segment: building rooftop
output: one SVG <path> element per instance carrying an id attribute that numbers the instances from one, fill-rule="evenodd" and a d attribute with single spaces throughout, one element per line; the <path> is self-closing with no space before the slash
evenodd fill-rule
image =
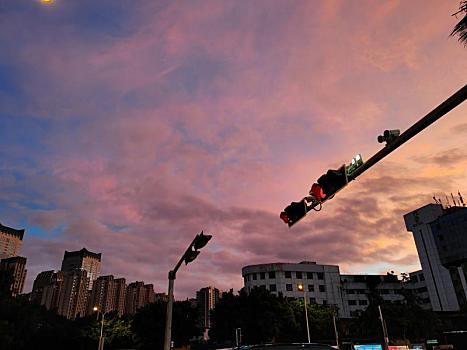
<path id="1" fill-rule="evenodd" d="M 0 223 L 0 232 L 3 232 L 20 238 L 20 240 L 22 240 L 24 235 L 24 229 L 19 230 L 6 226 L 5 226 Z"/>
<path id="2" fill-rule="evenodd" d="M 77 251 L 73 251 L 69 252 L 70 251 L 65 251 L 64 258 L 65 260 L 65 258 L 77 256 L 82 257 L 89 257 L 97 259 L 100 261 L 101 259 L 101 253 L 94 253 L 89 251 L 85 248 L 80 249 L 82 250 Z"/>

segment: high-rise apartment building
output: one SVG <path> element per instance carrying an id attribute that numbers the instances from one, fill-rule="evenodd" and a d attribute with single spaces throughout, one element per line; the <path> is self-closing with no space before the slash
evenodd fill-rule
<path id="1" fill-rule="evenodd" d="M 41 282 L 38 282 L 36 293 L 34 293 L 34 286 L 33 289 L 33 300 L 38 300 L 39 304 L 44 306 L 48 310 L 52 310 L 57 311 L 59 304 L 59 297 L 61 289 L 63 284 L 64 278 L 64 273 L 60 271 L 55 272 L 51 271 L 53 272 L 50 276 L 49 283 L 45 283 L 46 278 L 47 274 L 40 277 Z"/>
<path id="2" fill-rule="evenodd" d="M 111 275 L 107 276 L 100 276 L 94 282 L 88 303 L 88 314 L 94 313 L 93 309 L 96 305 L 101 312 L 109 312 L 116 311 L 120 316 L 124 314 L 126 287 L 125 279 L 123 278 L 116 279 Z"/>
<path id="3" fill-rule="evenodd" d="M 44 271 L 39 273 L 36 277 L 33 283 L 33 286 L 30 298 L 32 302 L 39 304 L 41 303 L 42 297 L 44 293 L 45 288 L 53 283 L 54 270 L 50 270 L 48 271 Z"/>
<path id="4" fill-rule="evenodd" d="M 0 260 L 0 269 L 1 273 L 6 275 L 4 281 L 10 285 L 5 287 L 8 287 L 11 293 L 11 296 L 15 297 L 22 293 L 27 272 L 26 268 L 26 263 L 27 259 L 25 257 L 16 256 L 12 257 L 6 258 Z"/>
<path id="5" fill-rule="evenodd" d="M 85 270 L 89 279 L 89 283 L 88 288 L 92 290 L 93 282 L 99 276 L 101 264 L 101 253 L 95 253 L 91 252 L 84 248 L 82 250 L 69 252 L 65 251 L 64 257 L 62 263 L 61 271 L 66 272 L 70 272 L 77 269 L 81 270 Z"/>
<path id="6" fill-rule="evenodd" d="M 155 301 L 155 294 L 153 284 L 146 284 L 145 286 L 144 284 L 145 293 L 145 297 L 144 295 L 146 305 L 150 303 L 154 303 Z"/>
<path id="7" fill-rule="evenodd" d="M 458 311 L 462 305 L 467 305 L 467 285 L 466 281 L 467 261 L 467 208 L 454 206 L 446 208 L 439 204 L 428 204 L 405 215 L 404 218 L 407 230 L 413 234 L 431 304 L 434 311 Z"/>
<path id="8" fill-rule="evenodd" d="M 207 329 L 211 328 L 211 312 L 215 307 L 218 302 L 220 297 L 220 293 L 218 289 L 210 286 L 203 288 L 196 292 L 196 302 L 200 315 L 201 328 Z"/>
<path id="9" fill-rule="evenodd" d="M 135 281 L 137 282 L 130 283 L 127 288 L 125 304 L 125 313 L 130 314 L 135 314 L 138 309 L 143 307 L 150 303 L 155 302 L 155 295 L 153 285 L 149 284 L 145 285 L 143 281 Z"/>
<path id="10" fill-rule="evenodd" d="M 125 278 L 117 278 L 119 279 L 114 279 L 115 293 L 115 309 L 118 313 L 119 316 L 122 316 L 125 312 L 125 302 L 127 289 L 126 282 Z"/>
<path id="11" fill-rule="evenodd" d="M 92 290 L 88 302 L 88 314 L 94 313 L 93 307 L 97 307 L 99 311 L 107 313 L 115 310 L 115 291 L 114 278 L 111 274 L 107 276 L 101 276 L 96 279 L 93 284 Z"/>
<path id="12" fill-rule="evenodd" d="M 19 255 L 22 244 L 23 237 L 24 233 L 24 229 L 19 230 L 6 226 L 5 226 L 0 223 L 0 259 L 8 258 L 13 257 Z"/>
<path id="13" fill-rule="evenodd" d="M 69 319 L 73 319 L 86 316 L 87 307 L 88 287 L 89 279 L 86 270 L 81 270 L 75 269 L 75 270 L 64 272 L 62 285 L 59 291 L 58 300 L 58 306 L 57 313 Z"/>
<path id="14" fill-rule="evenodd" d="M 135 314 L 138 309 L 145 306 L 145 295 L 144 282 L 140 281 L 136 281 L 129 284 L 127 288 L 126 296 L 125 309 L 125 313 L 130 314 Z"/>

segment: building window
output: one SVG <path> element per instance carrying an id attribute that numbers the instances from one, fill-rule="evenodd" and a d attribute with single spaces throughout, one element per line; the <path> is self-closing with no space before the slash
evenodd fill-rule
<path id="1" fill-rule="evenodd" d="M 366 300 L 359 300 L 359 305 L 367 305 L 368 303 L 368 301 Z"/>
<path id="2" fill-rule="evenodd" d="M 302 279 L 302 272 L 296 272 L 296 278 L 298 279 Z"/>
<path id="3" fill-rule="evenodd" d="M 354 306 L 352 305 L 357 305 L 357 304 L 356 300 L 348 300 L 348 305 Z"/>
<path id="4" fill-rule="evenodd" d="M 323 305 L 327 305 L 327 300 L 323 300 L 322 303 Z"/>
<path id="5" fill-rule="evenodd" d="M 307 275 L 307 279 L 313 279 L 313 273 L 311 272 L 307 272 L 306 275 Z"/>
<path id="6" fill-rule="evenodd" d="M 315 297 L 311 297 L 310 300 L 310 304 L 316 304 L 316 298 Z"/>
<path id="7" fill-rule="evenodd" d="M 345 292 L 347 292 L 347 294 L 355 294 L 355 290 L 351 289 L 349 289 Z"/>
<path id="8" fill-rule="evenodd" d="M 420 280 L 420 281 L 424 281 L 425 279 L 424 275 L 422 274 L 419 276 Z"/>
<path id="9" fill-rule="evenodd" d="M 265 279 L 265 274 L 266 273 L 262 272 L 260 274 L 260 279 L 263 280 Z"/>
<path id="10" fill-rule="evenodd" d="M 253 273 L 252 276 L 253 276 L 253 280 L 257 280 L 257 278 L 256 273 Z"/>
<path id="11" fill-rule="evenodd" d="M 275 272 L 269 272 L 269 279 L 275 279 Z"/>
<path id="12" fill-rule="evenodd" d="M 358 289 L 356 290 L 357 294 L 365 294 L 365 290 L 363 289 Z"/>
<path id="13" fill-rule="evenodd" d="M 318 272 L 317 275 L 318 280 L 323 280 L 324 278 L 324 273 L 320 272 Z"/>
<path id="14" fill-rule="evenodd" d="M 291 272 L 289 271 L 285 271 L 285 278 L 291 278 Z"/>
<path id="15" fill-rule="evenodd" d="M 277 291 L 276 284 L 272 284 L 270 286 L 269 284 L 269 289 L 272 293 L 273 292 Z"/>
<path id="16" fill-rule="evenodd" d="M 292 285 L 293 284 L 286 284 L 286 291 L 292 291 L 293 290 Z"/>
<path id="17" fill-rule="evenodd" d="M 310 292 L 314 292 L 314 285 L 310 284 L 308 286 L 308 291 Z"/>
<path id="18" fill-rule="evenodd" d="M 414 276 L 411 276 L 410 280 L 412 281 L 410 282 L 417 283 L 418 281 L 418 277 L 416 275 L 412 275 Z"/>
<path id="19" fill-rule="evenodd" d="M 319 285 L 319 291 L 321 292 L 325 292 L 325 286 L 323 285 Z"/>

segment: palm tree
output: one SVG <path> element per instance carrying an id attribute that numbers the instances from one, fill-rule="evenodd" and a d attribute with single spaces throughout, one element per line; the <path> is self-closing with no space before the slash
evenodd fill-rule
<path id="1" fill-rule="evenodd" d="M 450 35 L 450 36 L 459 35 L 459 36 L 458 40 L 466 46 L 467 46 L 467 0 L 462 0 L 460 3 L 459 10 L 454 14 L 452 15 L 457 15 L 463 13 L 465 13 L 464 18 L 462 18 L 460 22 L 456 25 Z"/>

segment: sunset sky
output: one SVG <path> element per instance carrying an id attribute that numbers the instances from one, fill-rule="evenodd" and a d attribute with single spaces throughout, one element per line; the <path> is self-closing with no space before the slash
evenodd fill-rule
<path id="1" fill-rule="evenodd" d="M 195 262 L 180 269 L 175 285 L 175 298 L 194 297 L 196 289 L 212 285 L 224 290 L 242 288 L 241 267 L 255 263 L 315 261 L 324 264 L 338 264 L 343 273 L 409 272 L 420 268 L 413 238 L 404 225 L 402 215 L 445 195 L 459 191 L 467 196 L 467 103 L 462 104 L 352 183 L 324 206 L 290 229 L 278 217 L 284 206 L 305 196 L 313 182 L 328 169 L 347 163 L 358 152 L 366 159 L 383 147 L 375 138 L 385 129 L 406 129 L 464 85 L 467 79 L 467 48 L 448 35 L 459 19 L 451 15 L 458 9 L 459 1 L 251 1 L 57 0 L 49 5 L 32 0 L 0 0 L 0 223 L 26 231 L 21 255 L 27 257 L 27 293 L 40 270 L 59 269 L 65 250 L 86 249 L 103 254 L 101 273 L 154 284 L 156 292 L 167 292 L 167 275 L 192 239 L 201 229 L 214 237 Z"/>

